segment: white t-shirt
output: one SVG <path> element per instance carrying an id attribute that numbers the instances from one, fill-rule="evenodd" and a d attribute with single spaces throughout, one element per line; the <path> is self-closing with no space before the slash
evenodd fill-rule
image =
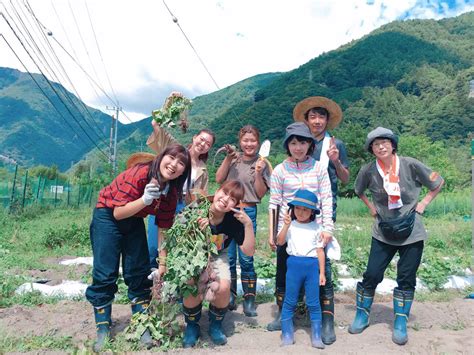
<path id="1" fill-rule="evenodd" d="M 315 221 L 308 223 L 301 223 L 294 219 L 291 223 L 286 236 L 287 246 L 287 255 L 307 257 L 317 257 L 317 248 L 324 248 L 323 242 L 321 238 L 321 226 Z"/>

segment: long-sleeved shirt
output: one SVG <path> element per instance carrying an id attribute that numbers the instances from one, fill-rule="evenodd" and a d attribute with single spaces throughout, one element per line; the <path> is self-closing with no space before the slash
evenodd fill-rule
<path id="1" fill-rule="evenodd" d="M 280 211 L 278 221 L 278 231 L 280 231 L 283 225 L 283 219 L 288 209 L 288 203 L 292 201 L 297 190 L 304 188 L 316 194 L 321 212 L 316 221 L 322 226 L 322 231 L 333 233 L 332 206 L 332 197 L 331 184 L 327 169 L 323 169 L 319 162 L 310 157 L 306 161 L 297 163 L 287 159 L 275 167 L 271 176 L 270 183 L 270 192 L 269 209 L 275 209 L 280 205 Z"/>

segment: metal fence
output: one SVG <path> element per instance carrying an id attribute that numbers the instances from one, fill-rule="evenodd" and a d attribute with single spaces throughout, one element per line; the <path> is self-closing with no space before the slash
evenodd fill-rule
<path id="1" fill-rule="evenodd" d="M 92 206 L 96 199 L 98 191 L 91 183 L 79 184 L 73 184 L 68 180 L 59 178 L 59 175 L 52 179 L 42 176 L 30 176 L 28 170 L 15 165 L 0 163 L 0 206 L 9 210 L 10 212 L 19 210 L 31 205 L 38 205 L 58 207 L 68 207 L 88 205 Z"/>

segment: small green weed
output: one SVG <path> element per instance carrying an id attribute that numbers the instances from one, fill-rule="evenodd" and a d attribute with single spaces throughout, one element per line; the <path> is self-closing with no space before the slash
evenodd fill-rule
<path id="1" fill-rule="evenodd" d="M 73 247 L 85 246 L 90 244 L 89 237 L 89 228 L 84 225 L 79 225 L 72 223 L 69 227 L 55 228 L 51 227 L 47 229 L 42 239 L 43 245 L 51 249 L 53 249 L 65 246 L 65 245 Z"/>

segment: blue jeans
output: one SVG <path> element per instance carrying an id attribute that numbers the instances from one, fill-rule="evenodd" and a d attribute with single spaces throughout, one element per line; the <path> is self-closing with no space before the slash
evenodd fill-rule
<path id="1" fill-rule="evenodd" d="M 128 287 L 128 296 L 130 300 L 135 298 L 146 299 L 150 297 L 150 289 L 152 282 L 146 278 L 149 274 L 148 252 L 147 247 L 145 226 L 142 218 L 132 217 L 117 221 L 113 216 L 113 209 L 105 208 L 95 208 L 93 214 L 93 218 L 90 227 L 90 237 L 93 254 L 93 269 L 92 273 L 93 281 L 86 291 L 86 299 L 95 307 L 100 307 L 108 304 L 113 301 L 114 296 L 118 289 L 117 284 L 120 260 L 122 260 L 123 275 L 125 283 Z"/>
<path id="2" fill-rule="evenodd" d="M 155 215 L 149 215 L 148 220 L 148 237 L 147 239 L 149 256 L 150 268 L 158 268 L 158 264 L 156 260 L 158 256 L 158 237 L 159 239 L 158 227 L 155 223 Z M 184 201 L 178 201 L 176 209 L 176 214 L 182 211 L 185 206 Z"/>
<path id="3" fill-rule="evenodd" d="M 310 315 L 310 320 L 313 321 L 322 320 L 319 296 L 319 265 L 318 258 L 304 257 L 289 256 L 287 260 L 286 285 L 284 301 L 281 314 L 281 321 L 293 319 L 301 287 L 304 285 L 306 297 L 306 302 Z"/>
<path id="4" fill-rule="evenodd" d="M 228 247 L 228 259 L 230 267 L 231 274 L 236 274 L 237 250 L 238 250 L 239 263 L 241 268 L 241 273 L 252 277 L 256 277 L 254 266 L 254 261 L 253 256 L 248 256 L 244 253 L 242 251 L 240 247 L 237 248 L 236 240 L 232 240 Z M 256 222 L 257 214 L 257 206 L 252 207 L 248 207 L 244 208 L 245 213 L 249 216 L 253 224 L 254 233 L 256 234 L 257 220 Z"/>

